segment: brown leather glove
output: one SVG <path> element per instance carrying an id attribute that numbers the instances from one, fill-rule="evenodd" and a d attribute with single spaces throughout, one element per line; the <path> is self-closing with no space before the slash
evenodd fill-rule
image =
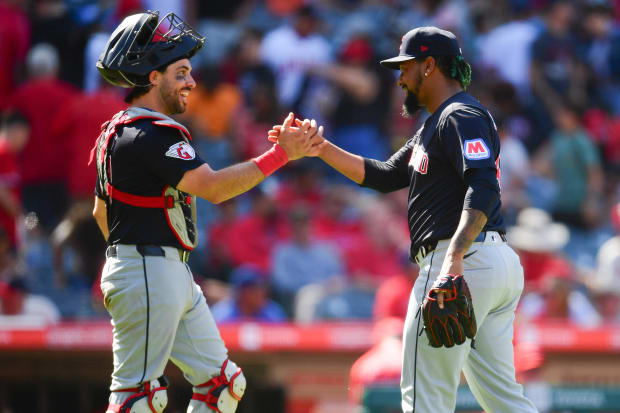
<path id="1" fill-rule="evenodd" d="M 424 327 L 432 347 L 451 347 L 455 344 L 462 344 L 466 338 L 474 338 L 477 330 L 477 326 L 470 292 L 463 275 L 447 274 L 438 278 L 430 289 L 422 308 Z M 444 308 L 440 309 L 436 298 L 438 292 L 444 292 Z"/>

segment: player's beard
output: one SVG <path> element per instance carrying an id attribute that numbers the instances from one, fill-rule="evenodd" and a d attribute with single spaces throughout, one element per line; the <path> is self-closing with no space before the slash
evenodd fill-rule
<path id="1" fill-rule="evenodd" d="M 160 95 L 164 103 L 169 114 L 173 115 L 183 113 L 185 112 L 186 106 L 181 100 L 180 91 L 185 89 L 176 90 L 172 87 L 168 81 L 164 79 L 160 87 Z"/>
<path id="2" fill-rule="evenodd" d="M 420 73 L 418 73 L 413 92 L 406 87 L 405 88 L 406 96 L 402 108 L 402 116 L 406 118 L 411 118 L 424 106 L 419 103 L 419 94 L 420 88 L 422 81 L 422 77 Z"/>

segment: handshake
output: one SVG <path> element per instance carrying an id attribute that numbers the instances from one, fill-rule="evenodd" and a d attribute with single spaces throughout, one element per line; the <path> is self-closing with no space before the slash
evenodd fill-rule
<path id="1" fill-rule="evenodd" d="M 323 126 L 318 126 L 315 120 L 304 120 L 296 119 L 291 111 L 282 124 L 283 125 L 275 125 L 268 133 L 268 140 L 281 146 L 285 150 L 289 160 L 293 160 L 301 158 L 305 156 L 319 156 L 322 150 L 328 143 L 323 136 L 324 129 Z"/>

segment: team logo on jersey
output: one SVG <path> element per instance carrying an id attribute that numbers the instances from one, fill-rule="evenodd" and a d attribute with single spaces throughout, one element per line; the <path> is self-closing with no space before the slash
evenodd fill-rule
<path id="1" fill-rule="evenodd" d="M 476 138 L 478 139 L 466 140 L 464 142 L 464 146 L 463 151 L 465 158 L 471 160 L 475 160 L 486 159 L 490 157 L 490 152 L 486 144 L 482 138 Z"/>
<path id="2" fill-rule="evenodd" d="M 413 167 L 415 171 L 421 174 L 427 174 L 428 170 L 429 163 L 429 159 L 427 153 L 418 149 L 418 144 L 413 149 L 412 155 L 410 159 L 409 164 Z"/>
<path id="3" fill-rule="evenodd" d="M 181 141 L 169 147 L 168 151 L 164 154 L 167 156 L 184 160 L 190 160 L 195 158 L 195 151 L 187 142 Z"/>

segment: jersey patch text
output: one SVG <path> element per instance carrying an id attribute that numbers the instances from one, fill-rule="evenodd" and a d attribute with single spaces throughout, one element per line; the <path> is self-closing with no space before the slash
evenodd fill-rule
<path id="1" fill-rule="evenodd" d="M 463 151 L 465 158 L 471 160 L 475 160 L 486 159 L 490 157 L 490 152 L 486 144 L 482 138 L 476 138 L 478 139 L 466 140 L 465 139 L 464 144 Z"/>

